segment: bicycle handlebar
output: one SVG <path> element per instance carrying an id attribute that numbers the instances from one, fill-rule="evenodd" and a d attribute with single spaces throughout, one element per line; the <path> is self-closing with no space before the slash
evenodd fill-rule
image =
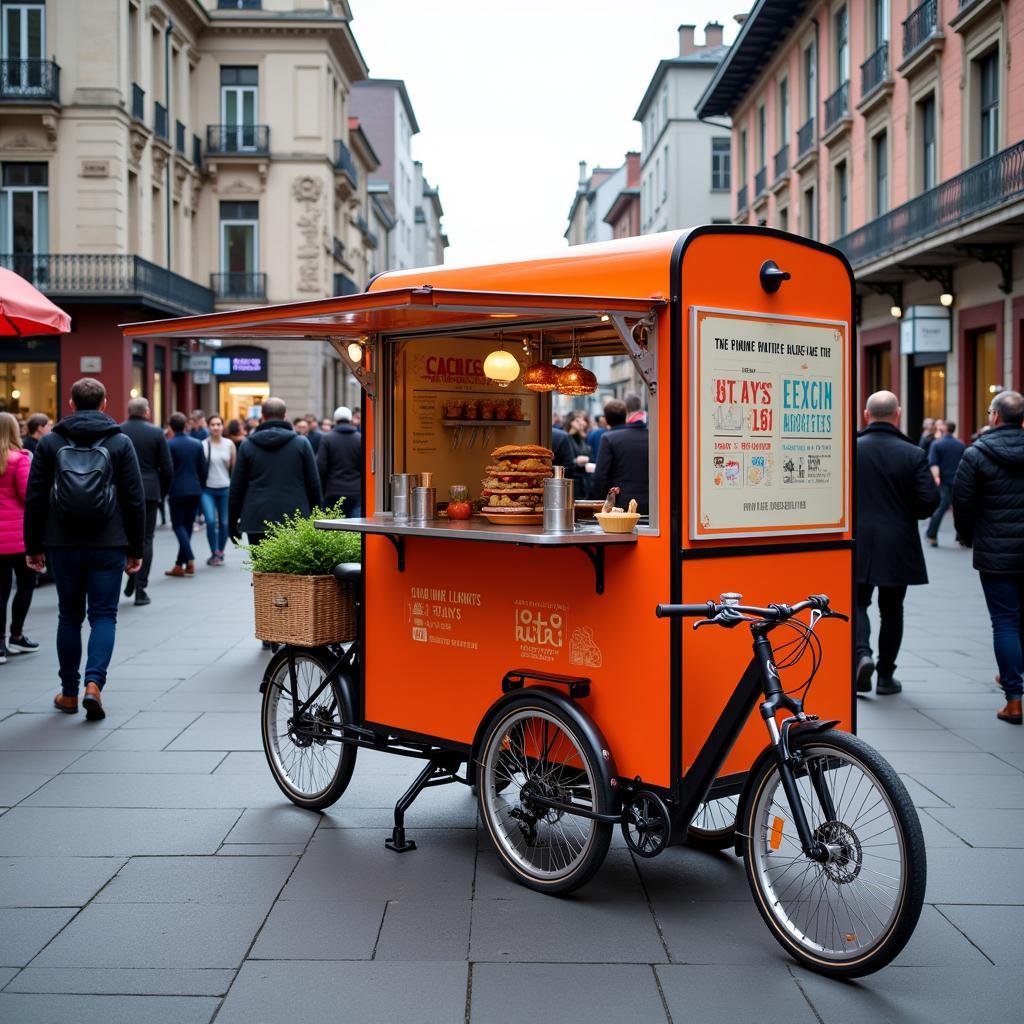
<path id="1" fill-rule="evenodd" d="M 765 608 L 761 607 L 732 604 L 721 604 L 711 601 L 700 604 L 659 604 L 654 611 L 658 618 L 673 617 L 683 617 L 713 619 L 725 611 L 727 615 L 750 615 L 771 621 L 782 622 L 809 608 L 813 608 L 825 614 L 840 618 L 847 617 L 830 610 L 828 595 L 811 595 L 805 600 L 793 605 L 773 604 Z"/>

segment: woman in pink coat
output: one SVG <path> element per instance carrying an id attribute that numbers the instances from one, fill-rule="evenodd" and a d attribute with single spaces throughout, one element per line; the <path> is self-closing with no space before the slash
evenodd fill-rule
<path id="1" fill-rule="evenodd" d="M 18 422 L 12 414 L 4 412 L 0 414 L 0 664 L 5 663 L 9 653 L 33 653 L 40 646 L 24 635 L 23 626 L 31 603 L 36 577 L 26 564 L 23 526 L 26 488 L 32 456 L 22 447 Z M 11 631 L 6 643 L 7 608 L 12 589 L 12 576 L 18 583 L 11 609 Z"/>

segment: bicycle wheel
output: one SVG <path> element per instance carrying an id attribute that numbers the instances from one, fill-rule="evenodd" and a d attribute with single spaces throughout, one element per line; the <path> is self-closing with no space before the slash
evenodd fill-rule
<path id="1" fill-rule="evenodd" d="M 356 759 L 356 748 L 339 742 L 336 738 L 339 727 L 346 722 L 340 684 L 333 678 L 298 722 L 293 720 L 293 705 L 287 651 L 275 656 L 269 667 L 269 680 L 264 691 L 261 718 L 263 746 L 271 772 L 280 788 L 293 803 L 306 809 L 321 810 L 337 801 L 349 784 Z M 318 690 L 333 666 L 324 653 L 315 650 L 297 649 L 294 654 L 297 697 L 301 706 Z"/>
<path id="2" fill-rule="evenodd" d="M 926 876 L 926 856 L 920 824 L 909 795 L 892 767 L 871 746 L 848 734 L 835 731 L 794 739 L 793 746 L 805 759 L 795 778 L 799 797 L 815 838 L 830 847 L 829 861 L 820 864 L 803 854 L 776 763 L 767 761 L 754 781 L 743 821 L 745 869 L 758 909 L 774 935 L 787 951 L 808 968 L 833 977 L 858 977 L 883 968 L 902 950 L 913 931 L 922 908 Z M 831 802 L 832 814 L 823 810 Z"/>
<path id="3" fill-rule="evenodd" d="M 738 795 L 730 795 L 711 799 L 701 804 L 687 831 L 686 841 L 690 846 L 711 851 L 723 850 L 733 846 L 735 842 L 737 812 L 739 799 Z"/>
<path id="4" fill-rule="evenodd" d="M 530 798 L 537 796 L 599 813 L 607 813 L 613 797 L 600 772 L 600 752 L 595 750 L 573 721 L 556 706 L 540 700 L 517 702 L 491 726 L 482 743 L 477 779 L 480 812 L 490 838 L 502 862 L 519 882 L 535 890 L 563 894 L 580 886 L 592 877 L 608 852 L 612 825 L 542 805 Z"/>

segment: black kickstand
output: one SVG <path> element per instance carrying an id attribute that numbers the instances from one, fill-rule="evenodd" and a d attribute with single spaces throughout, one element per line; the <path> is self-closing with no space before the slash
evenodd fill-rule
<path id="1" fill-rule="evenodd" d="M 431 758 L 409 788 L 396 803 L 394 815 L 395 824 L 391 838 L 385 840 L 385 846 L 395 852 L 409 852 L 416 849 L 415 841 L 406 839 L 404 824 L 404 817 L 405 813 L 420 793 L 427 785 L 440 765 L 435 760 Z"/>

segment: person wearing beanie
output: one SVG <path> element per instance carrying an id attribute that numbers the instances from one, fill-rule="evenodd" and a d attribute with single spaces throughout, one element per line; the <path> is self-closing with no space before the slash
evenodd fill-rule
<path id="1" fill-rule="evenodd" d="M 330 432 L 323 435 L 317 453 L 317 465 L 327 507 L 344 498 L 344 514 L 349 518 L 359 517 L 362 511 L 362 441 L 360 431 L 352 424 L 352 410 L 346 406 L 340 406 L 334 410 L 334 427 Z"/>

